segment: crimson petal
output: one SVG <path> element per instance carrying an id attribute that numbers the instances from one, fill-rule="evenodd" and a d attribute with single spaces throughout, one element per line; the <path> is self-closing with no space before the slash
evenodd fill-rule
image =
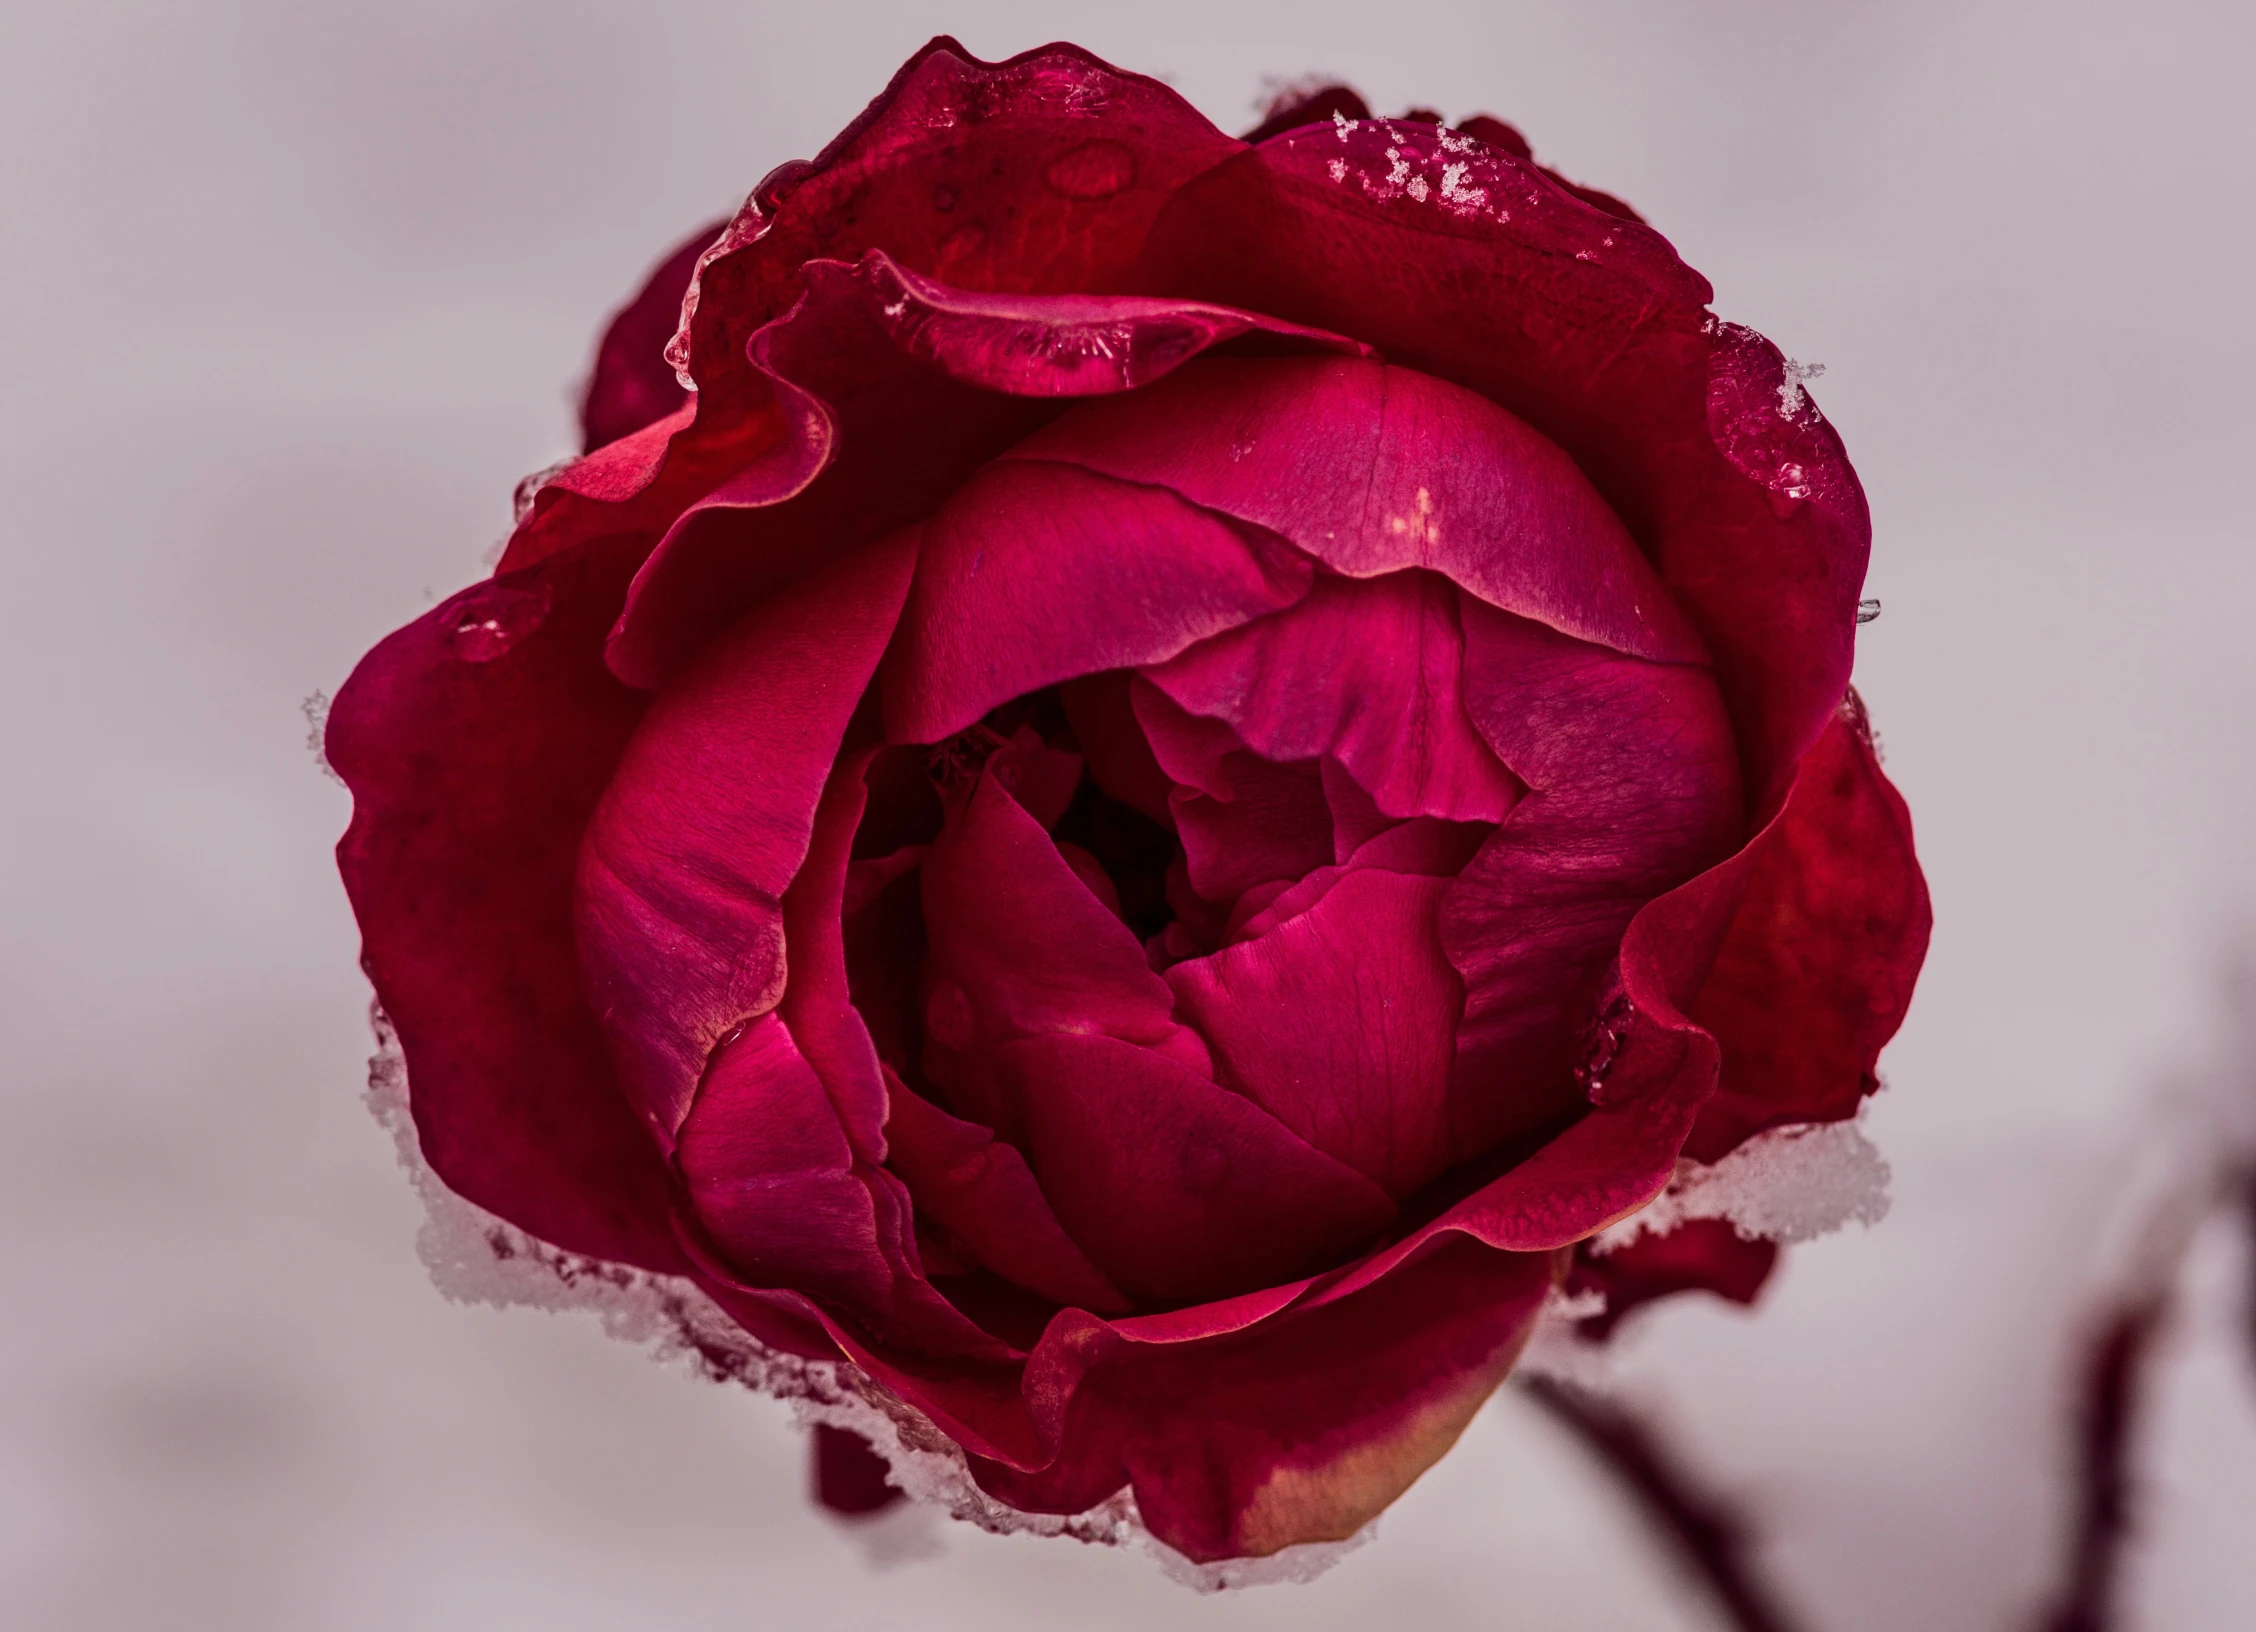
<path id="1" fill-rule="evenodd" d="M 1696 1123 L 1684 1154 L 1711 1163 L 1756 1132 L 1781 1123 L 1844 1120 L 1877 1085 L 1876 1057 L 1903 1020 L 1928 943 L 1933 913 L 1913 848 L 1908 810 L 1883 775 L 1857 709 L 1839 715 L 1808 756 L 1692 1014 L 1722 1045 L 1721 1084 Z"/>
<path id="2" fill-rule="evenodd" d="M 596 549 L 467 590 L 391 636 L 364 658 L 338 695 L 324 734 L 327 757 L 354 793 L 354 819 L 338 846 L 338 864 L 363 936 L 363 964 L 401 1041 L 422 1154 L 447 1187 L 565 1250 L 669 1272 L 681 1266 L 668 1224 L 667 1178 L 658 1154 L 617 1089 L 581 979 L 570 914 L 579 835 L 644 705 L 601 666 L 602 631 L 614 617 L 635 559 L 629 551 Z"/>
<path id="3" fill-rule="evenodd" d="M 1324 1264 L 1383 1228 L 1395 1211 L 1383 1191 L 1342 1163 L 1312 1148 L 1255 1105 L 1153 1052 L 1099 1034 L 1057 1033 L 1006 1043 L 994 1057 L 1017 1096 L 1031 1165 L 1058 1216 L 1074 1239 L 1119 1287 L 1160 1303 L 1193 1303 L 1292 1279 Z"/>
<path id="4" fill-rule="evenodd" d="M 892 629 L 915 559 L 914 535 L 902 535 L 750 612 L 651 708 L 620 761 L 582 843 L 577 918 L 587 981 L 630 1095 L 663 1143 L 672 1141 L 715 1042 L 733 1026 L 771 1009 L 782 995 L 785 971 L 782 898 L 807 856 L 816 810 L 850 718 Z"/>

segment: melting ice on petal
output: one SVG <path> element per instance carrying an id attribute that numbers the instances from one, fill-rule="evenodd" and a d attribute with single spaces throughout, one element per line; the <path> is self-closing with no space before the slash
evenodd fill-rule
<path id="1" fill-rule="evenodd" d="M 1854 1121 L 1780 1126 L 1757 1135 L 1712 1166 L 1683 1160 L 1667 1189 L 1645 1208 L 1597 1235 L 1591 1246 L 1602 1255 L 1648 1234 L 1664 1235 L 1692 1219 L 1728 1219 L 1742 1238 L 1794 1243 L 1831 1233 L 1851 1221 L 1877 1224 L 1888 1212 L 1890 1167 Z"/>

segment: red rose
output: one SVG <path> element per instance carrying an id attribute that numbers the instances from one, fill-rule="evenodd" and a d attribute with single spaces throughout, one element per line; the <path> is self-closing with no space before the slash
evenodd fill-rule
<path id="1" fill-rule="evenodd" d="M 1907 1002 L 1928 920 L 1905 815 L 1846 696 L 1869 521 L 1841 444 L 1767 341 L 1708 314 L 1709 287 L 1622 204 L 1553 177 L 1503 124 L 1372 120 L 1341 90 L 1233 141 L 1160 86 L 1061 45 L 989 66 L 938 40 L 818 160 L 775 171 L 697 263 L 681 359 L 697 388 L 685 398 L 658 353 L 693 260 L 679 253 L 608 337 L 585 409 L 591 452 L 534 493 L 495 575 L 385 640 L 337 698 L 326 743 L 357 804 L 339 856 L 380 1000 L 399 1030 L 423 1153 L 449 1187 L 565 1250 L 694 1280 L 767 1346 L 859 1366 L 959 1443 L 983 1488 L 1021 1511 L 1076 1513 L 1129 1486 L 1151 1531 L 1197 1560 L 1351 1535 L 1443 1452 L 1507 1371 L 1576 1245 L 1656 1196 L 1683 1155 L 1711 1162 L 1766 1127 L 1850 1117 Z M 1626 1293 L 1747 1280 L 1746 1262 L 1692 1249 L 1611 1269 Z"/>

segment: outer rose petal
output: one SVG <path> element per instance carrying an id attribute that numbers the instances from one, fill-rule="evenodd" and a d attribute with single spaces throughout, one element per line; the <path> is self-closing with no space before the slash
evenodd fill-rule
<path id="1" fill-rule="evenodd" d="M 894 624 L 914 561 L 914 535 L 904 535 L 854 557 L 750 613 L 652 708 L 620 762 L 582 844 L 577 919 L 586 977 L 629 1093 L 662 1143 L 671 1143 L 716 1041 L 732 1027 L 775 1006 L 785 983 L 782 898 L 806 856 L 818 803 L 851 716 Z"/>
<path id="2" fill-rule="evenodd" d="M 682 1267 L 668 1224 L 667 1178 L 657 1153 L 616 1088 L 582 984 L 571 924 L 572 881 L 581 831 L 644 705 L 601 667 L 601 643 L 635 563 L 631 552 L 598 549 L 467 590 L 386 639 L 364 659 L 337 697 L 324 738 L 328 758 L 354 792 L 354 819 L 338 847 L 339 866 L 364 938 L 363 964 L 401 1039 L 422 1153 L 449 1188 L 565 1250 L 669 1272 Z"/>
<path id="3" fill-rule="evenodd" d="M 933 282 L 873 251 L 855 266 L 819 261 L 800 269 L 808 295 L 791 313 L 754 335 L 749 351 L 787 429 L 768 451 L 684 509 L 638 580 L 610 652 L 614 670 L 636 684 L 656 684 L 744 607 L 790 578 L 870 537 L 926 514 L 980 465 L 1057 412 L 1063 398 L 1126 390 L 1165 373 L 1209 346 L 1252 335 L 1273 344 L 1355 351 L 1355 343 L 1201 303 L 1118 297 L 971 294 Z"/>
<path id="4" fill-rule="evenodd" d="M 1125 1323 L 1104 1332 L 1086 1317 L 1061 1315 L 1029 1368 L 1029 1388 L 1047 1393 L 1065 1378 L 1083 1378 L 1065 1425 L 1060 1460 L 1035 1475 L 975 1458 L 974 1476 L 1001 1499 L 1032 1511 L 1076 1511 L 1130 1479 L 1144 1520 L 1156 1536 L 1196 1560 L 1265 1555 L 1288 1545 L 1351 1537 L 1447 1450 L 1509 1369 L 1553 1280 L 1550 1256 L 1493 1253 L 1469 1241 L 1431 1246 L 1385 1282 L 1328 1305 L 1296 1308 L 1241 1333 L 1182 1346 L 1124 1341 Z"/>
<path id="5" fill-rule="evenodd" d="M 967 289 L 1054 293 L 1119 290 L 1157 211 L 1183 182 L 1241 147 L 1154 80 L 1123 72 L 1070 44 L 1051 44 L 993 65 L 974 58 L 952 39 L 939 36 L 918 52 L 863 114 L 813 161 L 786 164 L 763 181 L 701 274 L 690 331 L 690 367 L 705 394 L 726 401 L 748 385 L 743 348 L 758 327 L 789 308 L 800 292 L 799 269 L 816 258 L 849 259 L 880 248 L 907 267 Z"/>
<path id="6" fill-rule="evenodd" d="M 1774 1269 L 1780 1251 L 1776 1241 L 1742 1239 L 1729 1221 L 1716 1219 L 1687 1220 L 1665 1235 L 1646 1234 L 1604 1255 L 1592 1254 L 1586 1244 L 1578 1253 L 1566 1286 L 1572 1292 L 1598 1291 L 1606 1299 L 1603 1313 L 1578 1323 L 1578 1330 L 1591 1339 L 1604 1339 L 1628 1312 L 1649 1302 L 1686 1291 L 1704 1290 L 1743 1306 L 1753 1302 Z"/>
<path id="7" fill-rule="evenodd" d="M 1154 225 L 1143 286 L 1248 306 L 1367 339 L 1395 363 L 1471 387 L 1564 448 L 1653 557 L 1710 648 L 1741 743 L 1749 799 L 1767 808 L 1780 796 L 1848 681 L 1855 604 L 1869 546 L 1869 515 L 1837 438 L 1798 388 L 1790 393 L 1776 349 L 1709 316 L 1709 288 L 1654 232 L 1588 206 L 1498 148 L 1429 126 L 1380 120 L 1345 129 L 1292 132 L 1217 166 L 1181 190 Z"/>
<path id="8" fill-rule="evenodd" d="M 615 315 L 601 339 L 580 410 L 584 452 L 590 452 L 676 412 L 687 397 L 664 353 L 679 322 L 682 301 L 700 256 L 728 224 L 718 220 L 690 235 L 661 261 L 629 303 Z"/>
<path id="9" fill-rule="evenodd" d="M 1785 1123 L 1845 1119 L 1877 1085 L 1874 1069 L 1880 1050 L 1902 1023 L 1928 943 L 1932 914 L 1904 803 L 1882 774 L 1858 712 L 1839 715 L 1809 755 L 1710 975 L 1691 1011 L 1723 1047 L 1721 1085 L 1701 1113 L 1684 1154 L 1711 1163 L 1756 1132 Z"/>

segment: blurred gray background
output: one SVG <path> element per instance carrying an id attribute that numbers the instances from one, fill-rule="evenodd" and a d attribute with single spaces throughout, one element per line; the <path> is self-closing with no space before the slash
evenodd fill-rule
<path id="1" fill-rule="evenodd" d="M 413 1250 L 419 1207 L 358 1097 L 368 1045 L 354 931 L 328 858 L 348 799 L 315 771 L 298 706 L 382 634 L 479 573 L 519 475 L 570 450 L 569 397 L 601 319 L 680 232 L 730 207 L 775 162 L 815 152 L 935 30 L 993 58 L 1059 36 L 1166 79 L 1227 128 L 1250 123 L 1265 75 L 1342 74 L 1387 110 L 1417 102 L 1516 120 L 1550 163 L 1632 200 L 1716 284 L 1718 309 L 1811 361 L 1871 493 L 1878 532 L 1858 675 L 1915 818 L 1937 905 L 1934 954 L 1870 1126 L 1896 1167 L 1894 1217 L 1797 1252 L 1759 1311 L 1667 1309 L 1629 1343 L 1630 1380 L 1762 1522 L 1783 1588 L 1821 1632 L 2020 1627 L 2044 1587 L 2060 1515 L 2066 1340 L 2086 1316 L 2095 1240 L 2170 1074 L 2200 1059 L 2220 1025 L 2214 965 L 2256 895 L 2249 280 L 2256 14 L 2241 4 L 1509 0 L 870 4 L 16 3 L 0 14 L 5 783 L 0 805 L 0 1622 L 34 1628 L 1426 1627 L 1663 1629 L 1713 1624 L 1609 1487 L 1525 1403 L 1506 1397 L 1348 1560 L 1318 1583 L 1195 1600 L 1136 1557 L 951 1529 L 943 1557 L 887 1568 L 804 1504 L 801 1447 L 782 1407 L 655 1366 L 579 1317 L 459 1307 L 432 1291 Z M 2148 1446 L 2136 1624 L 2182 1632 L 2256 1625 L 2256 1382 L 2235 1343 L 2242 1249 L 2219 1229 L 2196 1251 Z"/>

